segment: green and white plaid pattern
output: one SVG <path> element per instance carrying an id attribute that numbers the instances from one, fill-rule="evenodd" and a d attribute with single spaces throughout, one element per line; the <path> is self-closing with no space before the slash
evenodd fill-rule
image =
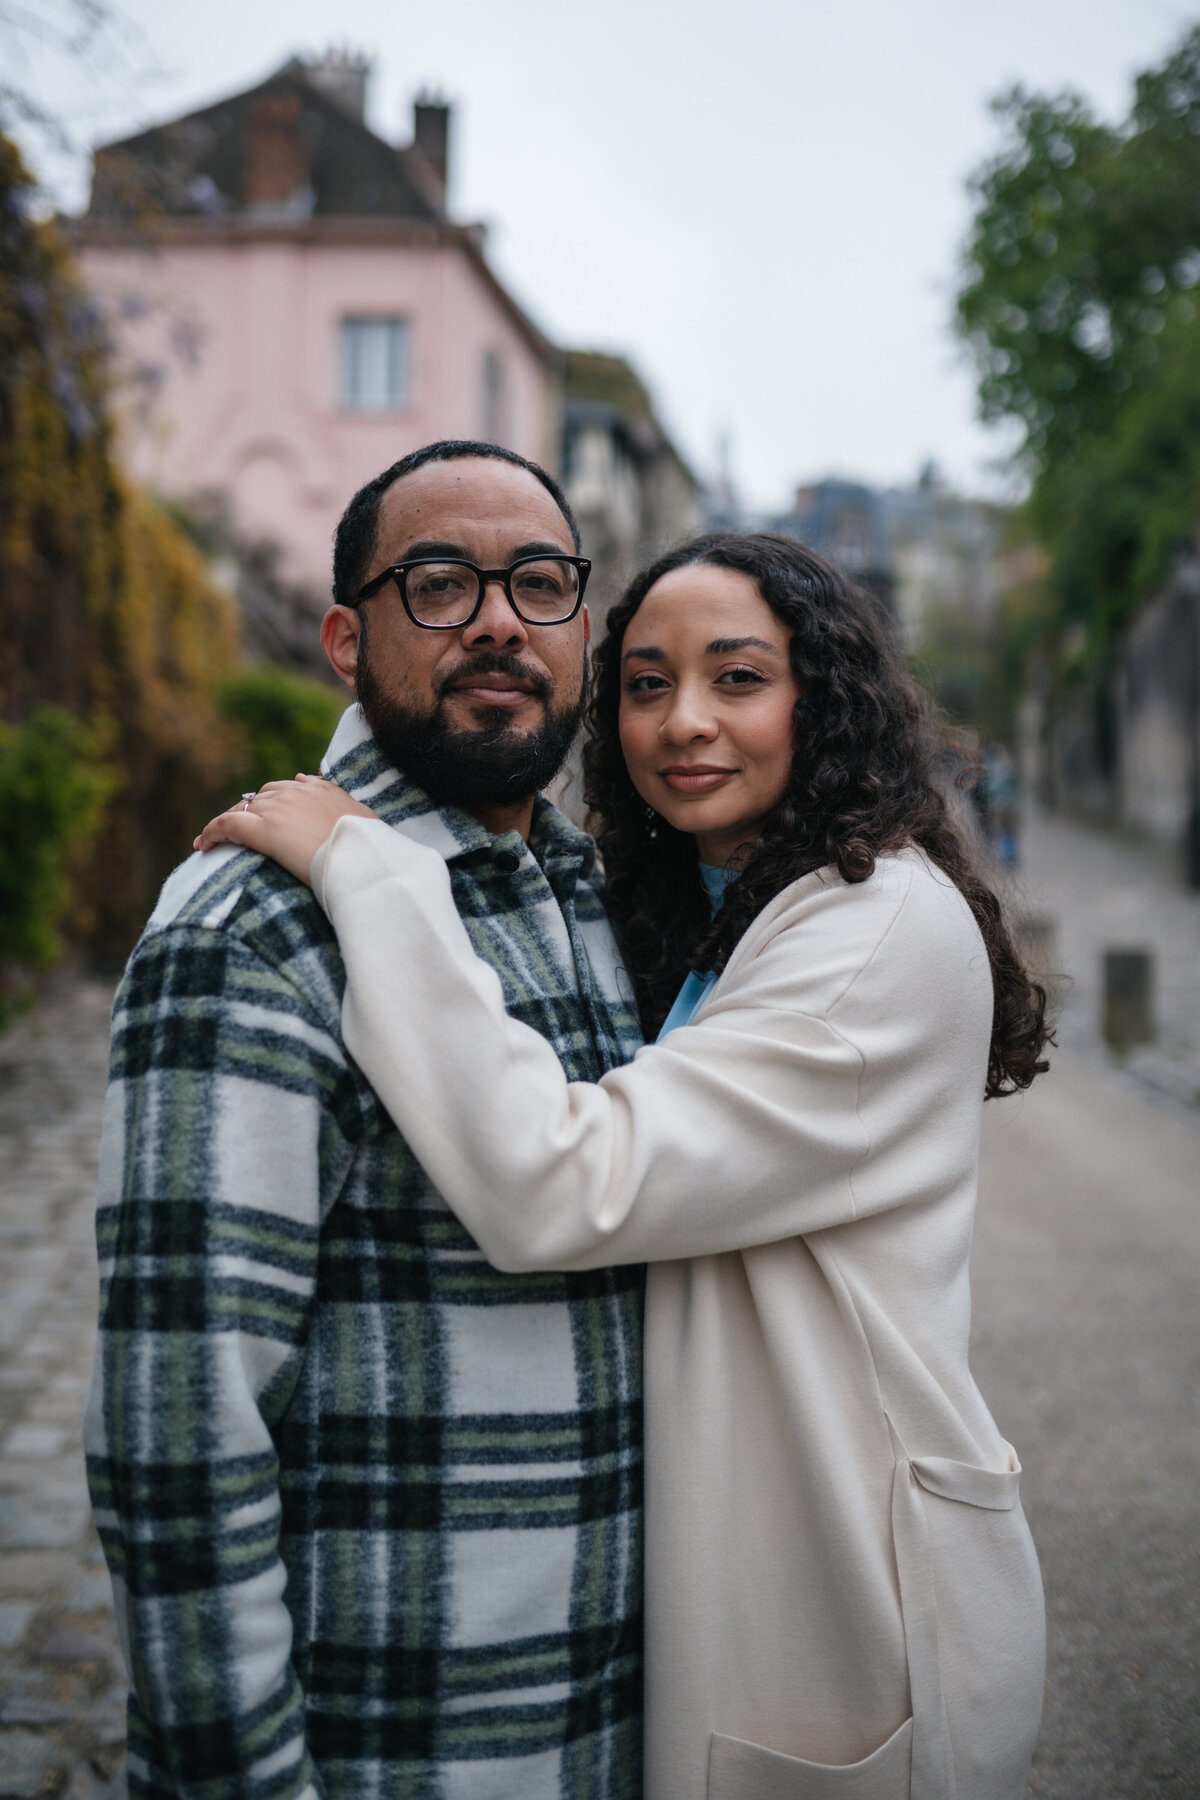
<path id="1" fill-rule="evenodd" d="M 101 1332 L 86 1425 L 90 1490 L 114 1584 L 131 1677 L 129 1774 L 131 1795 L 216 1800 L 291 1800 L 298 1796 L 439 1800 L 625 1800 L 640 1793 L 641 1271 L 512 1276 L 492 1269 L 429 1183 L 341 1043 L 342 966 L 332 931 L 309 891 L 270 861 L 233 851 L 188 862 L 169 879 L 117 993 L 100 1184 Z M 595 1079 L 637 1048 L 636 1012 L 620 992 L 613 945 L 593 886 L 591 841 L 540 800 L 528 849 L 515 833 L 496 840 L 462 812 L 439 810 L 387 765 L 353 707 L 332 742 L 326 772 L 400 830 L 445 853 L 459 910 L 480 953 L 499 972 L 510 1011 L 549 1039 L 572 1079 Z"/>

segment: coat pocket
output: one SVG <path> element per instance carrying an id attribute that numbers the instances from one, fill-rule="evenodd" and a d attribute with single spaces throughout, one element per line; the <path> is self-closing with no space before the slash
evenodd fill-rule
<path id="1" fill-rule="evenodd" d="M 909 1800 L 912 1730 L 912 1719 L 906 1721 L 886 1742 L 864 1760 L 848 1765 L 820 1764 L 782 1754 L 768 1748 L 714 1732 L 711 1737 L 707 1800 Z"/>
<path id="2" fill-rule="evenodd" d="M 963 1504 L 990 1511 L 1012 1511 L 1018 1503 L 1021 1466 L 1011 1445 L 1004 1443 L 1008 1469 L 997 1470 L 938 1457 L 910 1457 L 909 1465 L 916 1479 L 927 1492 Z"/>

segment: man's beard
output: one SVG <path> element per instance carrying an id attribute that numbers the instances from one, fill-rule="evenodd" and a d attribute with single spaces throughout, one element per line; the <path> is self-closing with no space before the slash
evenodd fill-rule
<path id="1" fill-rule="evenodd" d="M 421 714 L 396 702 L 383 692 L 368 655 L 361 644 L 356 679 L 357 696 L 379 749 L 396 768 L 419 785 L 435 802 L 468 810 L 517 804 L 539 793 L 561 769 L 577 733 L 584 708 L 583 688 L 575 701 L 559 709 L 552 708 L 553 682 L 523 666 L 516 657 L 500 652 L 482 652 L 455 670 L 453 680 L 497 672 L 530 682 L 534 695 L 545 703 L 543 723 L 535 732 L 517 729 L 508 708 L 478 708 L 484 722 L 478 731 L 455 730 L 446 720 L 444 688 L 430 712 Z"/>

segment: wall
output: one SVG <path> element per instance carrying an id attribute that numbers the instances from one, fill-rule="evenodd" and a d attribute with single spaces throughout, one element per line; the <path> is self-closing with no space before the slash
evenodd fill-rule
<path id="1" fill-rule="evenodd" d="M 1123 642 L 1115 693 L 1119 760 L 1117 774 L 1119 811 L 1123 821 L 1166 843 L 1179 842 L 1195 799 L 1200 725 L 1200 566 L 1190 560 L 1178 568 L 1170 585 L 1139 614 Z"/>
<path id="2" fill-rule="evenodd" d="M 566 411 L 566 453 L 564 457 L 564 486 L 580 526 L 584 550 L 594 564 L 587 597 L 595 631 L 601 630 L 609 608 L 635 572 L 670 547 L 701 529 L 702 514 L 696 485 L 666 444 L 657 440 L 640 451 L 635 448 L 623 423 L 611 417 L 587 418 L 585 409 L 568 405 Z"/>
<path id="3" fill-rule="evenodd" d="M 1069 687 L 1032 692 L 1024 708 L 1024 771 L 1027 782 L 1051 805 L 1121 826 L 1185 853 L 1193 863 L 1200 852 L 1200 568 L 1194 550 L 1181 557 L 1164 589 L 1150 598 L 1115 646 L 1109 665 L 1102 675 Z"/>
<path id="4" fill-rule="evenodd" d="M 113 325 L 125 374 L 125 423 L 129 460 L 137 479 L 160 493 L 182 497 L 209 489 L 228 494 L 237 528 L 279 542 L 285 578 L 328 590 L 331 533 L 353 490 L 407 451 L 441 436 L 480 436 L 484 425 L 484 361 L 487 350 L 499 351 L 505 371 L 506 443 L 540 461 L 553 456 L 551 379 L 547 369 L 461 247 L 430 236 L 428 243 L 322 241 L 314 234 L 279 232 L 144 248 L 83 242 L 77 250 L 86 278 Z M 339 321 L 347 313 L 403 315 L 411 321 L 410 397 L 403 409 L 376 415 L 339 406 Z"/>

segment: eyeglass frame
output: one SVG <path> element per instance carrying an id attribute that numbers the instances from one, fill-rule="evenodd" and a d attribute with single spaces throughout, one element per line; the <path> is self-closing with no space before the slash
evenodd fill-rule
<path id="1" fill-rule="evenodd" d="M 569 622 L 576 617 L 582 605 L 588 578 L 592 568 L 591 559 L 556 551 L 543 551 L 517 558 L 505 568 L 483 569 L 464 558 L 429 556 L 409 559 L 388 567 L 367 582 L 356 594 L 351 604 L 355 606 L 376 595 L 390 579 L 394 581 L 407 615 L 417 628 L 435 631 L 460 631 L 472 624 L 482 610 L 488 585 L 493 581 L 500 581 L 512 611 L 524 625 L 545 628 Z M 431 624 L 415 616 L 407 595 L 407 574 L 410 569 L 431 564 L 449 564 L 471 570 L 477 578 L 478 592 L 476 603 L 467 617 L 449 624 Z M 511 579 L 513 572 L 523 565 L 554 560 L 575 566 L 579 578 L 575 603 L 570 612 L 560 618 L 546 621 L 528 619 L 520 610 L 512 594 Z"/>

